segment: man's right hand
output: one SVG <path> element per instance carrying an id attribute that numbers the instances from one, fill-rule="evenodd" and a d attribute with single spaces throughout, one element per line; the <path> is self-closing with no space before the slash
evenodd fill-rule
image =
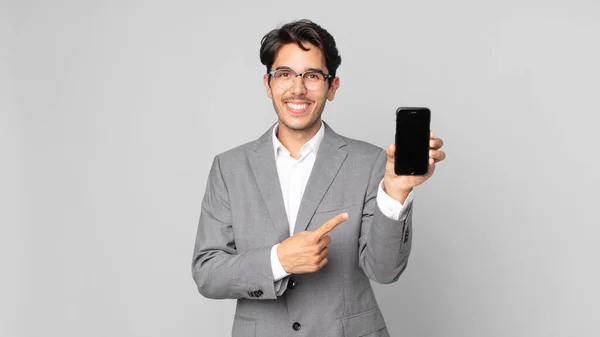
<path id="1" fill-rule="evenodd" d="M 312 273 L 321 269 L 328 262 L 327 257 L 329 250 L 327 246 L 331 241 L 330 237 L 326 235 L 328 233 L 344 221 L 348 219 L 348 213 L 342 213 L 331 219 L 314 231 L 305 231 L 299 232 L 288 238 L 279 244 L 277 248 L 277 254 L 280 262 L 285 271 L 289 274 L 295 274 Z"/>

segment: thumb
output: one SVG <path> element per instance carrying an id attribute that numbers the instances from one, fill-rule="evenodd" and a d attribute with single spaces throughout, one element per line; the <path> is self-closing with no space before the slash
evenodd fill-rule
<path id="1" fill-rule="evenodd" d="M 387 156 L 387 161 L 389 162 L 393 162 L 395 158 L 395 153 L 396 149 L 395 144 L 391 144 L 386 150 Z"/>

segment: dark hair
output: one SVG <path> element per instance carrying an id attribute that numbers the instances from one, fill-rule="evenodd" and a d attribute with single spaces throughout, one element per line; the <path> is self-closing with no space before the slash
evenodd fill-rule
<path id="1" fill-rule="evenodd" d="M 304 19 L 287 23 L 280 28 L 272 30 L 263 37 L 261 41 L 260 56 L 261 63 L 266 66 L 267 72 L 270 72 L 277 52 L 284 44 L 295 43 L 302 49 L 306 51 L 310 50 L 301 43 L 306 42 L 313 44 L 323 52 L 327 69 L 332 76 L 335 76 L 337 69 L 341 63 L 341 57 L 337 49 L 333 36 L 320 26 L 309 20 Z"/>

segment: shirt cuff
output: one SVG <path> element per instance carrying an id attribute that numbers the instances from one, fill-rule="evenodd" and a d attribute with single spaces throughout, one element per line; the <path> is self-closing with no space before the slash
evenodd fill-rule
<path id="1" fill-rule="evenodd" d="M 383 178 L 379 185 L 377 196 L 377 204 L 380 210 L 384 215 L 390 219 L 404 221 L 406 218 L 411 205 L 413 200 L 413 191 L 410 192 L 407 198 L 403 204 L 389 196 L 383 189 Z"/>
<path id="2" fill-rule="evenodd" d="M 279 244 L 277 244 L 272 247 L 270 256 L 271 258 L 271 266 L 274 278 L 275 283 L 276 282 L 280 280 L 289 275 L 284 269 L 281 264 L 278 257 L 277 252 L 277 248 Z"/>

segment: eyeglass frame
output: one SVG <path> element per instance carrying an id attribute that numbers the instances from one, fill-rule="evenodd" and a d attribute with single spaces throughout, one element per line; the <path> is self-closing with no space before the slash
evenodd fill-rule
<path id="1" fill-rule="evenodd" d="M 294 80 L 290 86 L 290 89 L 295 83 L 295 81 L 298 76 L 301 76 L 304 82 L 304 75 L 307 73 L 312 72 L 316 72 L 320 74 L 324 77 L 324 81 L 327 81 L 332 79 L 336 76 L 334 76 L 330 74 L 326 74 L 320 69 L 310 68 L 299 74 L 292 69 L 288 67 L 278 67 L 278 68 L 272 71 L 267 73 L 269 76 L 269 82 L 270 84 L 270 80 L 274 77 L 274 74 L 278 71 L 283 70 L 287 70 L 292 72 L 295 74 L 294 79 Z M 303 85 L 305 85 L 304 83 L 303 81 Z M 315 90 L 310 90 L 313 91 Z"/>

